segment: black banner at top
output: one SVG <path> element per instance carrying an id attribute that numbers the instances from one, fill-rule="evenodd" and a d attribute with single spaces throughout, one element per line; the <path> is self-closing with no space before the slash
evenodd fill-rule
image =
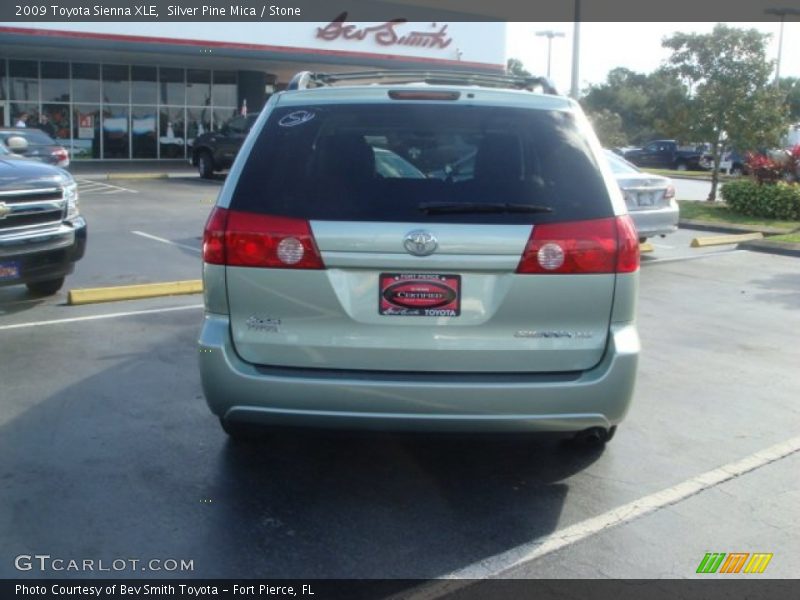
<path id="1" fill-rule="evenodd" d="M 800 0 L 749 0 L 742 2 L 726 0 L 381 0 L 5 0 L 0 5 L 0 21 L 15 23 L 58 22 L 190 22 L 195 21 L 218 22 L 249 22 L 288 21 L 311 22 L 328 21 L 343 12 L 347 12 L 349 21 L 389 21 L 395 19 L 414 21 L 494 21 L 571 22 L 576 20 L 590 22 L 636 22 L 761 21 L 800 20 Z"/>

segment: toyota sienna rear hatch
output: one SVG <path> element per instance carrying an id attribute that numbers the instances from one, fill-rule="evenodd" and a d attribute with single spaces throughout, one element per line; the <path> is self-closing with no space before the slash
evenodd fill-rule
<path id="1" fill-rule="evenodd" d="M 434 94 L 404 97 L 389 90 L 385 103 L 276 105 L 253 141 L 227 205 L 216 208 L 208 220 L 204 246 L 205 262 L 225 265 L 232 340 L 239 357 L 256 365 L 297 368 L 421 372 L 547 373 L 585 370 L 599 363 L 606 345 L 617 273 L 638 268 L 634 233 L 627 217 L 615 217 L 604 178 L 570 110 L 489 106 L 455 101 L 459 93 L 440 99 Z"/>

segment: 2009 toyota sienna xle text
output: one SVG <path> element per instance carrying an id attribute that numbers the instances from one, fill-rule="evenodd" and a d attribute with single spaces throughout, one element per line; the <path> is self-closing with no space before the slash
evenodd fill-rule
<path id="1" fill-rule="evenodd" d="M 205 318 L 199 342 L 202 383 L 209 406 L 232 436 L 255 424 L 428 430 L 580 432 L 606 442 L 626 413 L 633 393 L 640 344 L 635 324 L 639 260 L 637 234 L 599 144 L 579 106 L 539 80 L 462 74 L 403 72 L 347 75 L 298 74 L 289 90 L 272 96 L 243 146 L 206 225 L 203 244 Z M 524 89 L 540 84 L 546 94 Z"/>

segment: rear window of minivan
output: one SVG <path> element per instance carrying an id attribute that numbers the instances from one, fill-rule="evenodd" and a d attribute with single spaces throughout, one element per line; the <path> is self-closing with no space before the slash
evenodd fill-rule
<path id="1" fill-rule="evenodd" d="M 231 209 L 311 220 L 482 223 L 541 223 L 609 217 L 613 212 L 605 184 L 591 151 L 576 127 L 572 113 L 518 108 L 400 102 L 393 104 L 294 106 L 275 109 L 259 133 L 235 187 Z M 429 203 L 529 205 L 550 210 L 534 212 L 433 212 L 423 210 Z"/>

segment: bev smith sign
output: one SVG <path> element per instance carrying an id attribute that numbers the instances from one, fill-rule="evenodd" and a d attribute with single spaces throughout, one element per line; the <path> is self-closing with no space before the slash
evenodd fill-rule
<path id="1" fill-rule="evenodd" d="M 421 24 L 410 24 L 404 19 L 396 19 L 376 25 L 364 26 L 346 22 L 347 12 L 341 14 L 327 25 L 316 29 L 316 38 L 326 41 L 345 40 L 360 42 L 367 40 L 372 40 L 377 44 L 384 47 L 397 46 L 409 46 L 436 49 L 444 49 L 451 45 L 453 39 L 448 34 L 448 25 L 444 24 L 440 26 L 436 23 L 430 23 L 428 30 L 413 29 Z"/>
<path id="2" fill-rule="evenodd" d="M 207 55 L 222 57 L 227 56 L 260 60 L 313 61 L 315 54 L 326 57 L 327 62 L 370 66 L 370 59 L 405 58 L 453 64 L 458 63 L 501 71 L 505 65 L 506 43 L 506 24 L 498 22 L 419 22 L 398 18 L 383 22 L 352 22 L 343 13 L 329 22 L 237 22 L 235 27 L 220 27 L 218 22 L 192 22 L 180 27 L 168 22 L 46 22 L 0 23 L 0 41 L 16 45 L 21 52 L 26 46 L 44 47 L 57 46 L 62 56 L 69 56 L 69 49 L 101 51 L 106 48 L 138 53 L 132 60 L 150 62 L 147 55 L 152 55 L 157 63 L 167 52 L 173 61 L 178 54 Z"/>

